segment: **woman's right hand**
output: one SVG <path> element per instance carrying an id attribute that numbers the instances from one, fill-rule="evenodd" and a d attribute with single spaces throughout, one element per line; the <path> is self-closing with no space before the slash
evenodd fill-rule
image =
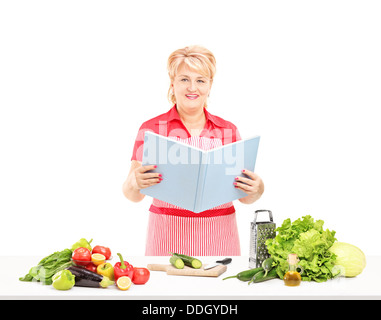
<path id="1" fill-rule="evenodd" d="M 141 166 L 135 169 L 134 173 L 135 175 L 136 183 L 138 190 L 142 189 L 155 185 L 159 183 L 163 180 L 161 174 L 156 172 L 149 172 L 147 171 L 153 170 L 158 167 L 155 165 L 149 165 L 145 166 Z"/>

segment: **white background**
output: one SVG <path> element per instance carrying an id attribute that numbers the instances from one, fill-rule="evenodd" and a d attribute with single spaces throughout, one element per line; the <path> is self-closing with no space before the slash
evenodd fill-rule
<path id="1" fill-rule="evenodd" d="M 69 247 L 81 237 L 94 238 L 93 244 L 105 245 L 125 256 L 144 255 L 148 210 L 151 201 L 148 197 L 139 203 L 133 203 L 122 196 L 121 187 L 128 173 L 134 140 L 142 122 L 166 111 L 171 107 L 166 97 L 169 81 L 166 69 L 167 58 L 172 51 L 190 44 L 204 45 L 216 55 L 217 71 L 209 103 L 209 111 L 236 124 L 243 138 L 261 134 L 256 171 L 265 181 L 265 194 L 254 204 L 247 206 L 235 201 L 243 256 L 249 254 L 249 228 L 255 209 L 272 209 L 277 226 L 287 218 L 294 220 L 308 214 L 325 222 L 324 227 L 335 230 L 338 240 L 355 244 L 368 255 L 379 254 L 381 157 L 380 153 L 381 61 L 381 3 L 377 1 L 198 1 L 147 1 L 50 1 L 0 1 L 0 162 L 1 255 L 45 255 Z"/>

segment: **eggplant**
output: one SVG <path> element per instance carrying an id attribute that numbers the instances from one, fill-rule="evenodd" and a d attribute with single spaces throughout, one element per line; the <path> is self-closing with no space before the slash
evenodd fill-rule
<path id="1" fill-rule="evenodd" d="M 114 284 L 114 281 L 110 280 L 108 277 L 104 276 L 98 274 L 81 267 L 74 266 L 70 266 L 70 267 L 66 269 L 69 270 L 75 277 L 75 286 L 88 287 L 94 287 L 98 288 L 100 287 L 104 288 L 112 284 Z"/>

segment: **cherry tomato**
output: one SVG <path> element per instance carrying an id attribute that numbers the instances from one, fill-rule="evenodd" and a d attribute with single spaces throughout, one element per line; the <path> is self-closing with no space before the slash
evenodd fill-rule
<path id="1" fill-rule="evenodd" d="M 134 267 L 134 269 L 132 281 L 135 284 L 144 284 L 149 280 L 150 276 L 150 271 L 146 268 L 140 268 Z"/>
<path id="2" fill-rule="evenodd" d="M 88 249 L 83 247 L 80 247 L 73 251 L 72 258 L 74 260 L 75 264 L 84 266 L 88 265 L 91 260 L 91 253 Z"/>
<path id="3" fill-rule="evenodd" d="M 92 249 L 92 253 L 97 253 L 101 254 L 105 256 L 106 260 L 110 259 L 111 255 L 111 251 L 110 248 L 102 246 L 96 245 L 98 246 L 96 246 Z"/>

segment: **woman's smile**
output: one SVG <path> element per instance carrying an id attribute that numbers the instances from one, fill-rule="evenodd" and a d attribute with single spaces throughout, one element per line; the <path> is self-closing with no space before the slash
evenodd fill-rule
<path id="1" fill-rule="evenodd" d="M 191 100 L 194 100 L 198 98 L 200 96 L 196 94 L 187 94 L 186 97 Z"/>

